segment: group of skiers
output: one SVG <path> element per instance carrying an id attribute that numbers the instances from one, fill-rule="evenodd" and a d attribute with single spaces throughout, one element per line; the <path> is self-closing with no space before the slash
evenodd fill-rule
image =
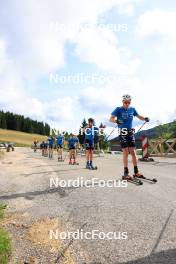
<path id="1" fill-rule="evenodd" d="M 94 124 L 94 120 L 93 118 L 89 118 L 87 127 L 83 129 L 83 133 L 85 137 L 84 144 L 86 152 L 86 168 L 89 169 L 97 169 L 97 167 L 93 165 L 93 152 L 95 144 L 95 137 L 96 137 L 98 133 L 98 129 Z M 56 147 L 58 154 L 58 161 L 65 161 L 65 158 L 63 158 L 63 151 L 65 138 L 63 134 L 58 131 L 58 135 L 56 137 L 52 136 L 48 137 L 47 141 L 44 142 L 44 141 L 40 144 L 40 148 L 42 152 L 42 156 L 47 157 L 51 159 L 53 158 L 53 152 L 55 147 Z M 77 150 L 80 146 L 78 137 L 76 135 L 72 134 L 71 134 L 67 141 L 69 152 L 69 164 L 72 165 L 79 165 L 79 164 L 76 159 L 77 155 Z M 34 151 L 36 151 L 37 141 L 34 141 Z"/>
<path id="2" fill-rule="evenodd" d="M 136 153 L 135 146 L 135 131 L 133 127 L 133 118 L 136 117 L 141 120 L 147 122 L 151 121 L 146 117 L 139 115 L 135 108 L 130 106 L 132 98 L 127 94 L 122 96 L 122 106 L 116 108 L 111 114 L 110 118 L 110 122 L 115 123 L 119 129 L 120 133 L 119 135 L 119 139 L 121 143 L 121 147 L 123 152 L 123 159 L 124 171 L 122 179 L 127 180 L 131 180 L 134 178 L 129 174 L 128 163 L 128 156 L 130 153 L 132 157 L 132 161 L 134 168 L 134 176 L 139 178 L 143 176 L 139 171 L 138 168 Z M 87 126 L 84 130 L 84 136 L 85 134 L 84 143 L 86 151 L 86 169 L 97 169 L 97 167 L 93 165 L 93 152 L 95 144 L 95 138 L 99 132 L 99 130 L 94 124 L 94 119 L 89 117 Z M 67 141 L 68 141 L 69 155 L 69 164 L 78 165 L 76 158 L 77 149 L 79 145 L 79 141 L 76 135 L 71 134 Z M 47 142 L 42 142 L 41 147 L 43 156 L 48 155 L 51 159 L 53 156 L 53 152 L 55 141 L 54 137 L 50 136 Z M 58 161 L 64 161 L 63 157 L 63 153 L 64 135 L 59 133 L 56 137 L 56 143 L 58 154 Z"/>

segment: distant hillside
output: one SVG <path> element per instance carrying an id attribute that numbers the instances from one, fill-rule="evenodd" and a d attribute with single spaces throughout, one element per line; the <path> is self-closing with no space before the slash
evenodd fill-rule
<path id="1" fill-rule="evenodd" d="M 138 133 L 136 133 L 136 138 L 138 138 L 142 136 L 143 135 L 145 135 L 150 138 L 159 138 L 159 137 L 167 139 L 168 138 L 176 137 L 176 121 L 173 121 L 173 122 L 157 126 L 151 129 L 141 131 Z"/>
<path id="2" fill-rule="evenodd" d="M 135 137 L 138 142 L 138 140 L 140 141 L 141 136 L 145 136 L 144 135 L 151 139 L 159 138 L 160 137 L 166 139 L 172 138 L 176 138 L 176 121 L 173 121 L 173 122 L 157 126 L 151 129 L 145 130 L 140 131 L 140 132 L 135 134 Z M 118 137 L 108 140 L 112 143 L 116 142 L 118 139 Z"/>
<path id="3" fill-rule="evenodd" d="M 0 129 L 0 142 L 12 142 L 16 143 L 17 146 L 31 146 L 32 142 L 33 144 L 34 139 L 39 140 L 37 141 L 42 141 L 47 139 L 47 137 L 45 136 L 40 135 L 36 134 L 32 134 L 21 132 L 9 130 L 4 129 Z"/>

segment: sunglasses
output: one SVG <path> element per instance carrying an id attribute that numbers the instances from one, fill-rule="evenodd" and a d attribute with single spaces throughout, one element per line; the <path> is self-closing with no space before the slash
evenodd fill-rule
<path id="1" fill-rule="evenodd" d="M 125 101 L 124 104 L 129 105 L 132 103 L 128 101 Z"/>

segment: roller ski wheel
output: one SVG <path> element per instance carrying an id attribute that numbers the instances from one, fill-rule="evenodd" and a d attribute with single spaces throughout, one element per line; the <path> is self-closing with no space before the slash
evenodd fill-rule
<path id="1" fill-rule="evenodd" d="M 139 173 L 133 175 L 134 177 L 135 178 L 146 181 L 153 183 L 157 183 L 157 179 L 153 178 L 153 179 L 145 177 L 145 176 Z"/>
<path id="2" fill-rule="evenodd" d="M 70 161 L 69 160 L 69 165 L 73 165 L 74 164 Z"/>

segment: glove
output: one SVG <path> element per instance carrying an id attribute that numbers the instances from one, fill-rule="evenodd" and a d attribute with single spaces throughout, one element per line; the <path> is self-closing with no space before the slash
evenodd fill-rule
<path id="1" fill-rule="evenodd" d="M 150 122 L 150 119 L 147 117 L 145 117 L 145 121 L 148 122 Z"/>
<path id="2" fill-rule="evenodd" d="M 123 123 L 123 121 L 117 119 L 116 122 L 118 125 L 124 124 Z"/>

